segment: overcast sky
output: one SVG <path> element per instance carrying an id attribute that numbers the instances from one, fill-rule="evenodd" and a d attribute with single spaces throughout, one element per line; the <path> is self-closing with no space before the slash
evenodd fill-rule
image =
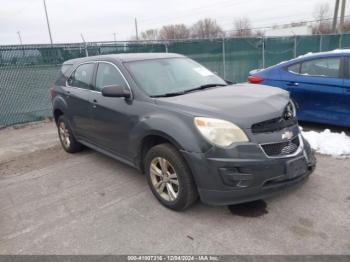
<path id="1" fill-rule="evenodd" d="M 135 34 L 134 23 L 134 17 L 138 18 L 139 31 L 174 23 L 183 23 L 190 25 L 200 19 L 208 17 L 214 18 L 226 30 L 232 29 L 232 25 L 235 18 L 248 17 L 251 21 L 253 27 L 258 27 L 304 20 L 313 20 L 314 9 L 317 4 L 328 2 L 332 10 L 335 0 L 175 0 L 100 0 L 46 0 L 54 43 L 81 42 L 80 34 L 83 33 L 86 41 L 113 41 L 115 32 L 118 40 L 127 40 Z M 0 0 L 0 45 L 7 44 L 19 44 L 17 31 L 21 32 L 24 44 L 41 43 L 48 43 L 49 39 L 44 12 L 43 0 Z M 350 7 L 350 1 L 346 9 L 348 15 Z"/>

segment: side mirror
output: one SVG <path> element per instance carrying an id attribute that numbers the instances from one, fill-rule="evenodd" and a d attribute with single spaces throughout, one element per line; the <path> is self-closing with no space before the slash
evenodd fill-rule
<path id="1" fill-rule="evenodd" d="M 109 85 L 111 86 L 107 86 L 103 87 L 102 91 L 102 95 L 106 97 L 119 97 L 130 98 L 131 94 L 129 90 L 121 86 L 113 85 Z"/>

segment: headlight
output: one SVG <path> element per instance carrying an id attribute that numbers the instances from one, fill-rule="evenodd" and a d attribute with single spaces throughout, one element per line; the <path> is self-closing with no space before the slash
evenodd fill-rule
<path id="1" fill-rule="evenodd" d="M 283 113 L 283 117 L 285 120 L 289 120 L 296 117 L 296 108 L 294 102 L 291 100 L 290 100 L 287 105 Z"/>
<path id="2" fill-rule="evenodd" d="M 239 127 L 232 123 L 224 120 L 211 118 L 199 117 L 194 117 L 194 123 L 197 128 L 204 137 L 211 143 L 219 146 L 226 147 L 230 146 L 232 143 L 239 142 L 247 142 L 249 141 L 245 133 Z"/>

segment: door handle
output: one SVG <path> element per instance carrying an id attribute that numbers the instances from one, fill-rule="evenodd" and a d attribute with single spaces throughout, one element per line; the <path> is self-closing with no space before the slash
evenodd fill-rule
<path id="1" fill-rule="evenodd" d="M 98 106 L 96 104 L 99 102 L 95 99 L 94 98 L 92 102 L 93 102 L 92 108 L 96 108 Z"/>
<path id="2" fill-rule="evenodd" d="M 300 84 L 296 82 L 289 82 L 288 81 L 287 86 L 297 86 Z"/>

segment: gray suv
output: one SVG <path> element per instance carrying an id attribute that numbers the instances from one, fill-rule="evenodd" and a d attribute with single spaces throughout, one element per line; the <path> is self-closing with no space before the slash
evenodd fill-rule
<path id="1" fill-rule="evenodd" d="M 199 198 L 205 203 L 217 205 L 225 205 L 250 201 L 267 197 L 290 186 L 302 183 L 315 168 L 315 159 L 309 145 L 301 135 L 295 113 L 295 106 L 287 92 L 277 88 L 246 84 L 230 84 L 196 62 L 182 55 L 166 53 L 98 55 L 96 56 L 65 61 L 54 85 L 50 90 L 53 106 L 53 112 L 62 146 L 69 153 L 79 152 L 84 145 L 132 166 L 138 169 L 145 174 L 153 194 L 166 207 L 176 210 L 182 210 L 194 203 Z"/>

